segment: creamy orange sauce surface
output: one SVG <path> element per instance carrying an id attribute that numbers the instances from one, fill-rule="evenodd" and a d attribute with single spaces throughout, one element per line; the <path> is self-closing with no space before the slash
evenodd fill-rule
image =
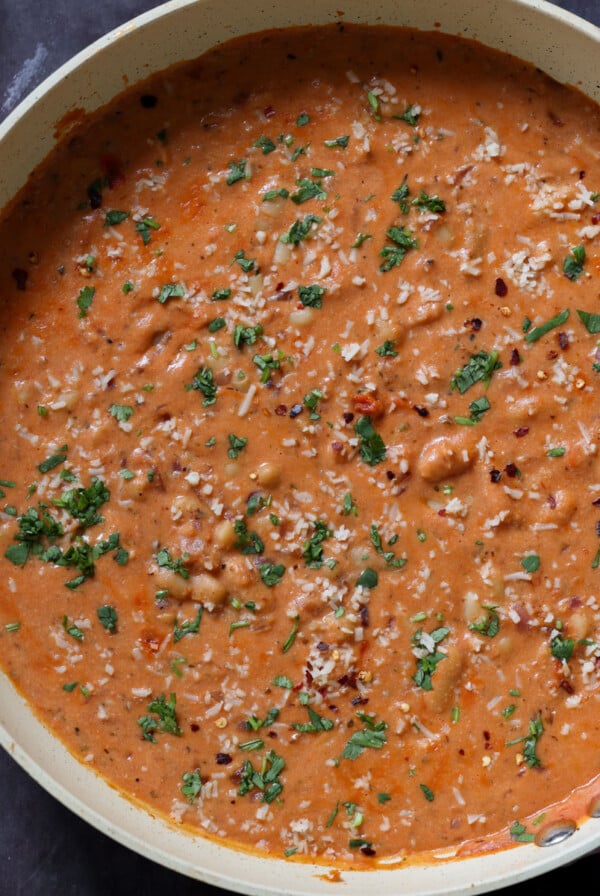
<path id="1" fill-rule="evenodd" d="M 233 42 L 130 91 L 69 136 L 35 175 L 1 223 L 1 535 L 0 659 L 5 672 L 70 751 L 130 797 L 187 829 L 270 855 L 362 868 L 428 854 L 462 855 L 532 840 L 553 827 L 594 813 L 598 791 L 600 582 L 599 351 L 600 118 L 596 105 L 528 66 L 457 38 L 386 29 L 330 28 L 269 33 Z"/>

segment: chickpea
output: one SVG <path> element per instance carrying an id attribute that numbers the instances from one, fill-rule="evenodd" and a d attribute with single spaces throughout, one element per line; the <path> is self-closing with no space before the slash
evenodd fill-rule
<path id="1" fill-rule="evenodd" d="M 261 486 L 270 488 L 278 485 L 281 479 L 281 470 L 279 466 L 270 462 L 263 462 L 258 468 L 256 472 L 256 480 Z"/>

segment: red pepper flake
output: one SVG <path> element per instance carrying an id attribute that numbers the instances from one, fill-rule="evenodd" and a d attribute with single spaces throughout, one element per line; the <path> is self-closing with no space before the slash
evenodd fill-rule
<path id="1" fill-rule="evenodd" d="M 276 113 L 274 108 L 272 105 L 268 105 L 263 111 L 265 118 L 269 119 L 273 117 Z"/>
<path id="2" fill-rule="evenodd" d="M 519 427 L 514 431 L 514 435 L 518 438 L 521 438 L 528 434 L 529 430 L 529 427 Z"/>
<path id="3" fill-rule="evenodd" d="M 503 279 L 499 277 L 495 282 L 495 292 L 496 296 L 500 297 L 504 297 L 508 294 L 508 289 L 507 285 Z"/>
<path id="4" fill-rule="evenodd" d="M 512 462 L 506 465 L 505 468 L 506 475 L 510 478 L 515 478 L 519 473 L 518 467 Z"/>
<path id="5" fill-rule="evenodd" d="M 426 408 L 421 406 L 415 405 L 414 404 L 413 408 L 418 414 L 420 417 L 425 418 L 429 416 L 429 410 Z"/>
<path id="6" fill-rule="evenodd" d="M 287 414 L 287 406 L 284 404 L 279 404 L 275 409 L 275 414 L 279 416 L 286 416 Z"/>
<path id="7" fill-rule="evenodd" d="M 343 413 L 343 419 L 346 424 L 350 424 L 354 419 L 354 413 L 350 412 L 347 412 Z"/>
<path id="8" fill-rule="evenodd" d="M 600 506 L 600 498 L 596 498 L 592 503 L 593 506 Z"/>
<path id="9" fill-rule="evenodd" d="M 563 350 L 567 349 L 569 345 L 569 338 L 566 332 L 558 332 L 558 341 L 559 347 Z"/>
<path id="10" fill-rule="evenodd" d="M 596 224 L 600 223 L 600 214 L 594 214 L 591 219 L 592 224 Z"/>
<path id="11" fill-rule="evenodd" d="M 473 332 L 478 332 L 481 330 L 483 323 L 481 319 L 477 318 L 473 318 L 465 321 L 464 325 L 466 328 L 470 328 Z"/>
<path id="12" fill-rule="evenodd" d="M 553 495 L 549 495 L 547 499 L 547 503 L 550 507 L 551 509 L 555 509 L 556 507 L 556 500 L 554 496 Z"/>
<path id="13" fill-rule="evenodd" d="M 228 753 L 220 752 L 216 754 L 216 763 L 219 765 L 229 765 L 232 761 L 232 757 Z"/>
<path id="14" fill-rule="evenodd" d="M 510 361 L 510 366 L 517 366 L 521 363 L 521 359 L 519 351 L 514 347 L 511 352 Z"/>

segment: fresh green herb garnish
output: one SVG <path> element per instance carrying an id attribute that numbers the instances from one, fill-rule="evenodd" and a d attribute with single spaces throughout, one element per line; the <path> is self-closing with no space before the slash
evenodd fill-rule
<path id="1" fill-rule="evenodd" d="M 168 699 L 162 694 L 150 702 L 147 707 L 148 712 L 154 714 L 154 716 L 146 715 L 138 718 L 137 723 L 142 729 L 144 739 L 156 743 L 155 733 L 161 732 L 167 733 L 177 736 L 181 736 L 182 732 L 178 724 L 176 716 L 176 695 L 173 692 Z"/>
<path id="2" fill-rule="evenodd" d="M 568 308 L 556 315 L 556 316 L 542 324 L 527 331 L 525 338 L 525 342 L 529 344 L 536 342 L 548 332 L 566 322 L 570 313 Z"/>
<path id="3" fill-rule="evenodd" d="M 331 720 L 321 716 L 309 706 L 306 707 L 309 717 L 310 722 L 300 724 L 296 723 L 292 725 L 295 730 L 302 733 L 311 733 L 331 730 L 334 726 L 334 722 Z"/>
<path id="4" fill-rule="evenodd" d="M 496 351 L 489 352 L 481 351 L 471 356 L 468 363 L 457 371 L 451 381 L 451 389 L 457 389 L 462 395 L 473 385 L 479 381 L 483 381 L 486 386 L 488 385 L 494 372 L 502 367 L 501 363 L 498 359 L 500 354 Z"/>
<path id="5" fill-rule="evenodd" d="M 586 253 L 584 245 L 579 245 L 572 248 L 569 254 L 565 259 L 563 263 L 563 272 L 570 281 L 576 281 L 583 272 L 586 258 Z"/>
<path id="6" fill-rule="evenodd" d="M 280 237 L 281 243 L 288 243 L 293 245 L 297 245 L 308 237 L 313 229 L 313 225 L 319 225 L 322 219 L 313 214 L 309 214 L 302 219 L 297 219 L 292 225 L 289 231 Z"/>
<path id="7" fill-rule="evenodd" d="M 157 297 L 158 301 L 162 304 L 165 304 L 169 298 L 179 297 L 180 298 L 185 295 L 185 289 L 183 285 L 179 283 L 167 283 L 162 286 Z"/>
<path id="8" fill-rule="evenodd" d="M 494 637 L 498 634 L 500 627 L 500 619 L 497 610 L 497 606 L 493 605 L 484 605 L 482 609 L 486 610 L 486 615 L 483 619 L 475 621 L 469 624 L 469 629 L 485 636 L 490 637 Z"/>
<path id="9" fill-rule="evenodd" d="M 128 421 L 134 413 L 134 407 L 127 405 L 113 404 L 108 408 L 109 412 L 119 423 Z"/>
<path id="10" fill-rule="evenodd" d="M 412 233 L 403 227 L 393 226 L 386 231 L 387 238 L 395 245 L 386 245 L 379 253 L 380 257 L 384 259 L 380 265 L 380 271 L 388 273 L 392 268 L 401 264 L 409 250 L 418 248 L 418 240 L 413 237 Z"/>
<path id="11" fill-rule="evenodd" d="M 213 370 L 205 366 L 198 370 L 193 379 L 192 383 L 185 386 L 186 390 L 192 390 L 199 391 L 204 397 L 203 406 L 207 407 L 215 404 L 217 393 L 217 386 L 214 380 Z"/>
<path id="12" fill-rule="evenodd" d="M 145 246 L 149 244 L 151 238 L 152 232 L 160 229 L 160 224 L 151 216 L 146 216 L 136 224 L 135 230 L 141 235 L 143 243 Z"/>
<path id="13" fill-rule="evenodd" d="M 201 791 L 203 784 L 199 770 L 197 769 L 192 772 L 185 772 L 182 777 L 183 783 L 180 788 L 183 795 L 187 798 L 190 803 L 193 803 Z"/>
<path id="14" fill-rule="evenodd" d="M 242 159 L 238 161 L 231 161 L 228 163 L 229 173 L 226 178 L 226 182 L 228 185 L 232 185 L 241 180 L 249 178 L 249 174 L 246 171 L 247 159 Z"/>
<path id="15" fill-rule="evenodd" d="M 264 584 L 269 587 L 272 587 L 278 584 L 281 580 L 287 568 L 281 564 L 273 564 L 268 562 L 261 565 L 259 570 L 261 578 Z"/>
<path id="16" fill-rule="evenodd" d="M 114 607 L 110 605 L 103 605 L 97 609 L 97 615 L 100 622 L 106 630 L 112 633 L 117 630 L 118 616 Z"/>
<path id="17" fill-rule="evenodd" d="M 262 793 L 261 802 L 271 803 L 280 795 L 284 786 L 278 778 L 285 767 L 285 760 L 270 749 L 263 759 L 259 770 L 255 770 L 250 760 L 246 760 L 243 765 L 239 785 L 238 794 L 242 796 L 256 789 Z"/>
<path id="18" fill-rule="evenodd" d="M 450 630 L 442 625 L 425 636 L 421 627 L 412 637 L 413 650 L 417 661 L 417 671 L 413 678 L 418 687 L 428 691 L 433 690 L 432 677 L 439 663 L 446 658 L 446 654 L 437 650 L 437 645 L 446 638 Z"/>
<path id="19" fill-rule="evenodd" d="M 385 460 L 386 456 L 386 447 L 381 437 L 374 428 L 368 416 L 362 416 L 353 428 L 359 438 L 359 449 L 361 458 L 369 465 L 373 466 L 378 464 Z"/>
<path id="20" fill-rule="evenodd" d="M 78 318 L 82 318 L 86 317 L 88 311 L 92 304 L 95 293 L 95 287 L 85 286 L 79 292 L 77 300 L 77 304 L 79 311 Z"/>
<path id="21" fill-rule="evenodd" d="M 161 568 L 165 568 L 170 570 L 184 579 L 189 579 L 189 572 L 185 564 L 185 560 L 188 559 L 187 555 L 177 558 L 172 558 L 168 548 L 161 548 L 158 552 L 156 556 L 157 565 Z"/>
<path id="22" fill-rule="evenodd" d="M 600 334 L 600 314 L 577 310 L 577 314 L 589 333 L 592 334 Z"/>
<path id="23" fill-rule="evenodd" d="M 173 638 L 174 644 L 178 642 L 185 636 L 191 634 L 197 634 L 199 630 L 203 613 L 203 608 L 199 606 L 195 617 L 190 620 L 186 620 L 179 624 L 177 619 L 174 620 L 174 627 Z"/>
<path id="24" fill-rule="evenodd" d="M 306 286 L 298 285 L 298 292 L 300 300 L 303 306 L 308 307 L 322 308 L 322 298 L 326 291 L 326 289 L 315 284 L 315 285 Z"/>
<path id="25" fill-rule="evenodd" d="M 313 523 L 313 532 L 308 540 L 304 542 L 303 549 L 303 557 L 307 566 L 311 568 L 319 568 L 324 564 L 323 549 L 323 542 L 332 536 L 333 532 L 323 520 L 315 520 Z"/>
<path id="26" fill-rule="evenodd" d="M 352 760 L 357 759 L 363 752 L 366 748 L 381 749 L 387 742 L 386 731 L 388 727 L 387 723 L 381 720 L 376 722 L 373 715 L 360 712 L 356 714 L 363 724 L 363 728 L 353 733 L 344 748 L 341 757 Z"/>
<path id="27" fill-rule="evenodd" d="M 127 219 L 131 214 L 128 212 L 116 210 L 110 210 L 106 212 L 104 222 L 105 226 L 116 226 L 120 224 Z"/>

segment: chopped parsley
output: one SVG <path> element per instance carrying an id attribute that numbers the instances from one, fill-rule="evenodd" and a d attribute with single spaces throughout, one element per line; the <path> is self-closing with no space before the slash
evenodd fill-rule
<path id="1" fill-rule="evenodd" d="M 64 444 L 58 451 L 47 458 L 38 465 L 38 469 L 40 473 L 45 474 L 66 461 L 67 456 L 68 446 Z"/>
<path id="2" fill-rule="evenodd" d="M 291 726 L 300 733 L 311 733 L 331 730 L 334 726 L 334 722 L 331 720 L 321 716 L 314 710 L 310 706 L 306 706 L 309 717 L 309 722 L 305 723 L 296 723 Z"/>
<path id="3" fill-rule="evenodd" d="M 93 477 L 89 487 L 76 487 L 63 492 L 60 498 L 53 499 L 54 506 L 64 509 L 75 519 L 79 521 L 82 528 L 87 528 L 102 522 L 104 518 L 97 512 L 110 498 L 110 492 L 102 481 L 97 477 Z"/>
<path id="4" fill-rule="evenodd" d="M 193 619 L 183 621 L 180 626 L 177 619 L 174 620 L 174 624 L 173 639 L 174 643 L 178 643 L 184 636 L 191 634 L 197 634 L 200 628 L 203 612 L 203 608 L 199 606 L 196 615 Z"/>
<path id="5" fill-rule="evenodd" d="M 299 616 L 297 614 L 293 620 L 293 624 L 290 633 L 287 638 L 282 647 L 282 652 L 287 653 L 291 648 L 295 642 L 297 634 L 299 630 L 300 624 Z"/>
<path id="6" fill-rule="evenodd" d="M 565 259 L 563 263 L 563 271 L 565 275 L 569 280 L 573 281 L 577 280 L 584 270 L 584 266 L 586 258 L 586 253 L 584 245 L 579 245 L 572 248 L 569 254 Z"/>
<path id="7" fill-rule="evenodd" d="M 160 229 L 160 224 L 151 216 L 147 216 L 137 223 L 135 228 L 142 238 L 143 244 L 148 245 L 151 239 L 152 231 L 156 231 Z"/>
<path id="8" fill-rule="evenodd" d="M 369 567 L 366 567 L 356 580 L 356 585 L 365 588 L 372 589 L 376 587 L 378 583 L 378 575 L 376 571 Z"/>
<path id="9" fill-rule="evenodd" d="M 97 609 L 97 617 L 104 628 L 109 632 L 113 633 L 117 631 L 118 615 L 114 607 L 110 605 L 103 605 Z"/>
<path id="10" fill-rule="evenodd" d="M 298 292 L 300 300 L 303 306 L 307 307 L 322 308 L 322 298 L 326 291 L 326 289 L 315 284 L 314 285 L 306 286 L 298 285 Z"/>
<path id="11" fill-rule="evenodd" d="M 185 295 L 185 289 L 183 285 L 179 283 L 167 283 L 162 286 L 157 297 L 158 301 L 162 304 L 165 304 L 169 298 L 179 297 L 180 298 Z"/>
<path id="12" fill-rule="evenodd" d="M 341 756 L 343 758 L 353 760 L 357 759 L 367 748 L 380 749 L 387 744 L 386 732 L 388 725 L 383 720 L 375 721 L 375 716 L 361 712 L 356 714 L 363 724 L 363 728 L 353 733 L 343 749 Z"/>
<path id="13" fill-rule="evenodd" d="M 287 568 L 281 564 L 273 564 L 268 562 L 261 565 L 259 570 L 262 581 L 268 587 L 272 587 L 278 584 L 281 580 Z"/>
<path id="14" fill-rule="evenodd" d="M 329 139 L 324 141 L 324 145 L 329 148 L 339 147 L 344 149 L 347 148 L 349 141 L 349 135 L 344 135 L 333 139 Z"/>
<path id="15" fill-rule="evenodd" d="M 324 564 L 323 549 L 323 542 L 332 536 L 333 532 L 323 520 L 315 520 L 313 523 L 313 531 L 309 539 L 304 542 L 302 555 L 306 565 L 310 568 L 320 568 Z"/>
<path id="16" fill-rule="evenodd" d="M 134 413 L 134 407 L 127 405 L 113 404 L 108 408 L 109 412 L 119 423 L 128 421 Z"/>
<path id="17" fill-rule="evenodd" d="M 589 333 L 592 334 L 600 334 L 600 314 L 591 313 L 581 310 L 577 310 L 577 314 Z"/>
<path id="18" fill-rule="evenodd" d="M 244 250 L 240 248 L 235 254 L 231 263 L 231 264 L 238 263 L 244 273 L 248 273 L 254 270 L 256 266 L 255 261 L 247 258 Z"/>
<path id="19" fill-rule="evenodd" d="M 198 370 L 193 379 L 192 383 L 185 386 L 186 390 L 192 390 L 199 391 L 204 396 L 203 407 L 207 407 L 215 404 L 217 393 L 217 386 L 214 380 L 214 375 L 212 369 L 205 366 Z"/>
<path id="20" fill-rule="evenodd" d="M 398 352 L 396 349 L 396 345 L 395 341 L 385 340 L 383 344 L 376 348 L 375 351 L 380 357 L 398 357 Z"/>
<path id="21" fill-rule="evenodd" d="M 235 326 L 233 333 L 233 342 L 236 347 L 242 349 L 244 345 L 253 345 L 263 333 L 263 327 L 259 324 L 255 326 L 243 326 L 241 323 Z"/>
<path id="22" fill-rule="evenodd" d="M 381 436 L 375 430 L 368 416 L 362 416 L 353 428 L 359 438 L 359 449 L 361 458 L 370 466 L 374 466 L 385 460 L 386 456 L 386 447 Z"/>
<path id="23" fill-rule="evenodd" d="M 254 147 L 261 149 L 263 155 L 267 155 L 276 150 L 276 145 L 268 136 L 262 135 L 253 143 Z"/>
<path id="24" fill-rule="evenodd" d="M 105 215 L 105 219 L 104 222 L 105 226 L 116 226 L 124 222 L 131 214 L 128 212 L 117 210 L 108 210 Z"/>
<path id="25" fill-rule="evenodd" d="M 78 318 L 82 318 L 86 317 L 87 313 L 91 306 L 95 295 L 95 287 L 85 286 L 79 292 L 77 300 L 77 304 L 79 311 Z"/>
<path id="26" fill-rule="evenodd" d="M 280 795 L 284 786 L 278 778 L 285 767 L 285 760 L 271 749 L 264 757 L 259 769 L 255 769 L 250 760 L 245 760 L 241 772 L 238 794 L 242 796 L 255 790 L 261 792 L 261 802 L 271 803 Z"/>
<path id="27" fill-rule="evenodd" d="M 457 371 L 451 381 L 451 389 L 457 389 L 462 395 L 473 385 L 479 381 L 483 381 L 486 386 L 488 385 L 494 372 L 502 367 L 497 350 L 490 353 L 481 351 L 471 356 L 469 362 Z"/>
<path id="28" fill-rule="evenodd" d="M 536 752 L 538 742 L 544 731 L 541 715 L 538 713 L 537 717 L 529 722 L 528 734 L 522 737 L 506 742 L 505 746 L 510 746 L 523 743 L 523 756 L 525 761 L 530 768 L 541 766 L 541 762 Z"/>
<path id="29" fill-rule="evenodd" d="M 280 242 L 296 245 L 307 238 L 310 234 L 314 226 L 318 226 L 323 220 L 314 214 L 308 214 L 302 219 L 297 219 L 292 225 L 289 231 L 280 237 Z"/>
<path id="30" fill-rule="evenodd" d="M 418 248 L 418 240 L 413 237 L 412 233 L 403 227 L 393 226 L 386 231 L 386 235 L 393 245 L 385 245 L 379 254 L 383 260 L 380 265 L 380 271 L 387 272 L 396 266 L 401 264 L 409 250 Z"/>
<path id="31" fill-rule="evenodd" d="M 490 637 L 494 637 L 498 634 L 500 627 L 500 619 L 497 610 L 497 606 L 493 605 L 484 605 L 482 609 L 486 610 L 486 614 L 484 618 L 473 622 L 468 625 L 469 629 L 485 636 Z"/>
<path id="32" fill-rule="evenodd" d="M 573 653 L 575 647 L 575 643 L 574 639 L 564 637 L 559 633 L 552 638 L 550 643 L 552 656 L 560 660 L 567 662 L 569 661 Z"/>
<path id="33" fill-rule="evenodd" d="M 301 204 L 311 199 L 325 200 L 328 194 L 323 190 L 321 180 L 312 180 L 305 178 L 295 180 L 298 190 L 290 195 L 290 199 L 296 204 Z"/>
<path id="34" fill-rule="evenodd" d="M 176 695 L 172 692 L 168 699 L 162 694 L 150 702 L 147 707 L 148 712 L 154 714 L 142 716 L 136 721 L 142 730 L 143 738 L 153 743 L 157 743 L 155 733 L 167 733 L 177 736 L 181 736 L 182 732 L 178 724 L 176 714 Z"/>
<path id="35" fill-rule="evenodd" d="M 564 324 L 569 317 L 570 314 L 569 309 L 565 309 L 553 318 L 538 326 L 528 330 L 525 336 L 525 342 L 529 344 L 537 341 L 550 331 Z"/>
<path id="36" fill-rule="evenodd" d="M 238 161 L 231 161 L 228 163 L 229 173 L 226 178 L 227 185 L 232 185 L 241 180 L 248 179 L 250 175 L 246 172 L 247 161 L 245 158 Z"/>
<path id="37" fill-rule="evenodd" d="M 446 210 L 446 203 L 436 195 L 429 195 L 424 191 L 422 190 L 418 197 L 413 199 L 411 204 L 416 207 L 419 211 L 423 212 L 428 211 L 437 214 L 443 214 Z"/>
<path id="38" fill-rule="evenodd" d="M 242 554 L 249 555 L 262 554 L 264 550 L 264 543 L 257 533 L 248 531 L 245 522 L 241 519 L 234 521 L 234 530 L 236 537 L 234 545 L 236 549 L 240 550 Z"/>
<path id="39" fill-rule="evenodd" d="M 245 437 L 239 437 L 234 434 L 228 434 L 228 441 L 230 446 L 228 450 L 228 457 L 232 459 L 237 459 L 241 451 L 246 447 L 248 439 Z"/>
<path id="40" fill-rule="evenodd" d="M 156 555 L 156 559 L 157 565 L 161 568 L 165 568 L 170 570 L 182 578 L 187 580 L 189 577 L 189 572 L 184 562 L 189 558 L 185 553 L 183 557 L 175 558 L 172 557 L 168 548 L 161 548 Z"/>
<path id="41" fill-rule="evenodd" d="M 441 625 L 428 634 L 424 633 L 420 627 L 412 638 L 413 650 L 417 663 L 417 670 L 413 678 L 416 685 L 424 690 L 429 691 L 433 690 L 432 677 L 439 663 L 446 658 L 446 654 L 438 651 L 437 645 L 446 638 L 451 630 Z"/>
<path id="42" fill-rule="evenodd" d="M 182 777 L 183 783 L 180 788 L 182 793 L 190 803 L 193 803 L 196 798 L 200 794 L 203 783 L 199 770 L 197 769 L 192 772 L 185 772 Z"/>
<path id="43" fill-rule="evenodd" d="M 520 563 L 524 570 L 529 573 L 533 573 L 538 571 L 540 567 L 540 557 L 536 554 L 528 554 L 521 559 Z"/>

